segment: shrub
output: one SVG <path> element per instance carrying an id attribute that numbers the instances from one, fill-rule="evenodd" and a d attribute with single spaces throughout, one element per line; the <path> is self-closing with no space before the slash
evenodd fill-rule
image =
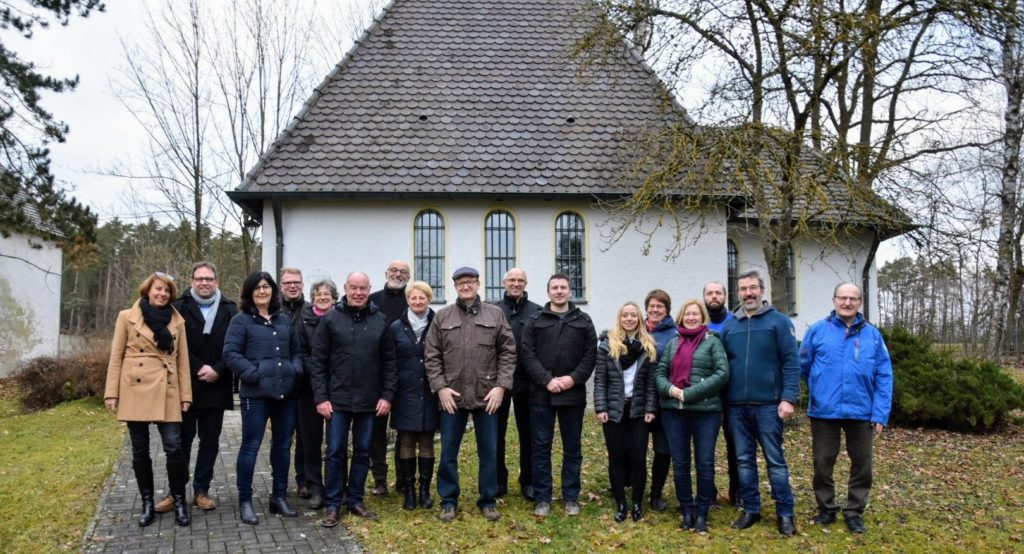
<path id="1" fill-rule="evenodd" d="M 21 393 L 22 406 L 27 411 L 36 411 L 49 408 L 70 400 L 93 397 L 102 399 L 109 356 L 109 352 L 101 350 L 91 350 L 57 358 L 45 356 L 33 359 L 25 363 L 14 376 Z"/>
<path id="2" fill-rule="evenodd" d="M 1024 407 L 1024 389 L 997 364 L 987 360 L 960 359 L 948 352 L 935 349 L 928 340 L 915 336 L 902 327 L 883 331 L 892 360 L 895 378 L 891 424 L 910 427 L 930 427 L 969 432 L 990 432 L 1003 426 L 1010 420 L 1010 412 Z"/>

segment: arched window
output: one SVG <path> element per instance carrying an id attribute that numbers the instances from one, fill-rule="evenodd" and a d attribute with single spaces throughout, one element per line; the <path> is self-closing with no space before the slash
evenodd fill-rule
<path id="1" fill-rule="evenodd" d="M 500 210 L 489 213 L 485 220 L 485 299 L 490 300 L 498 300 L 502 298 L 504 293 L 502 282 L 505 272 L 515 266 L 515 221 L 511 214 L 506 211 Z"/>
<path id="2" fill-rule="evenodd" d="M 727 308 L 731 310 L 735 309 L 739 305 L 738 284 L 738 269 L 739 265 L 738 258 L 738 251 L 735 243 L 731 240 L 727 238 Z"/>
<path id="3" fill-rule="evenodd" d="M 555 271 L 569 276 L 573 300 L 585 300 L 585 262 L 584 249 L 585 229 L 582 217 L 573 212 L 563 212 L 557 216 L 555 227 Z"/>
<path id="4" fill-rule="evenodd" d="M 786 297 L 787 295 L 787 310 L 790 315 L 797 315 L 796 289 L 796 281 L 797 265 L 795 255 L 791 244 L 787 252 Z"/>
<path id="5" fill-rule="evenodd" d="M 445 291 L 444 271 L 445 261 L 445 225 L 443 216 L 435 210 L 425 210 L 416 215 L 414 226 L 414 264 L 415 278 L 426 282 L 432 287 L 435 302 L 443 303 Z"/>

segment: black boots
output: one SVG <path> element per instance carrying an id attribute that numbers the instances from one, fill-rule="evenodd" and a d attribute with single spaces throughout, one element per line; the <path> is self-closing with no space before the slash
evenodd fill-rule
<path id="1" fill-rule="evenodd" d="M 175 522 L 180 526 L 189 526 L 191 522 L 189 510 L 185 495 L 185 487 L 188 479 L 187 466 L 186 462 L 172 462 L 168 461 L 167 468 L 170 492 L 174 502 Z"/>
<path id="2" fill-rule="evenodd" d="M 626 503 L 618 503 L 616 511 L 614 516 L 614 520 L 618 523 L 624 522 L 627 518 L 628 513 Z"/>
<path id="3" fill-rule="evenodd" d="M 404 497 L 403 508 L 407 510 L 413 510 L 417 507 L 416 490 L 416 468 L 417 460 L 413 458 L 398 459 L 397 466 L 399 477 L 398 482 L 402 485 L 401 490 Z"/>
<path id="4" fill-rule="evenodd" d="M 671 461 L 671 457 L 666 454 L 661 454 L 655 453 L 653 459 L 651 474 L 651 481 L 650 504 L 653 511 L 658 512 L 662 512 L 667 509 L 668 505 L 662 496 L 662 492 L 666 483 Z"/>
<path id="5" fill-rule="evenodd" d="M 251 501 L 247 502 L 240 502 L 239 506 L 240 514 L 240 518 L 243 523 L 249 525 L 256 525 L 260 522 L 253 508 Z"/>
<path id="6" fill-rule="evenodd" d="M 269 500 L 269 512 L 272 514 L 277 514 L 283 517 L 297 517 L 298 515 L 296 511 L 289 505 L 285 497 L 276 498 L 278 497 L 271 496 Z"/>
<path id="7" fill-rule="evenodd" d="M 433 501 L 430 492 L 430 487 L 434 469 L 435 458 L 418 458 L 419 472 L 419 503 L 423 508 L 430 509 L 433 505 Z"/>
<path id="8" fill-rule="evenodd" d="M 150 461 L 144 462 L 134 462 L 133 465 L 138 487 L 142 498 L 142 511 L 137 521 L 139 526 L 145 527 L 153 523 L 155 517 L 154 498 L 154 482 L 152 465 Z"/>

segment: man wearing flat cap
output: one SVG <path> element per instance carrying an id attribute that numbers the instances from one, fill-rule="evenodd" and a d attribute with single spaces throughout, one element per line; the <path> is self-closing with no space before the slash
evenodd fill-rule
<path id="1" fill-rule="evenodd" d="M 516 344 L 511 328 L 500 308 L 482 302 L 479 296 L 479 273 L 471 267 L 461 267 L 454 272 L 453 279 L 457 295 L 456 303 L 438 310 L 427 332 L 425 364 L 431 391 L 437 394 L 442 410 L 440 420 L 441 453 L 437 481 L 437 487 L 441 502 L 440 520 L 450 522 L 456 517 L 460 492 L 457 459 L 468 420 L 472 416 L 477 445 L 479 496 L 476 504 L 486 519 L 493 521 L 500 518 L 495 499 L 498 492 L 496 457 L 497 452 L 498 420 L 497 412 L 505 395 L 511 389 L 516 362 Z"/>

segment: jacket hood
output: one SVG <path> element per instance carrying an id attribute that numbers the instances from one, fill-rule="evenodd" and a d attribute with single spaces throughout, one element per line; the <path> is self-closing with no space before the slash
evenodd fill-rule
<path id="1" fill-rule="evenodd" d="M 776 310 L 766 301 L 762 301 L 762 305 L 752 314 L 748 316 L 746 311 L 741 305 L 733 314 L 736 319 L 741 320 L 751 317 L 757 317 Z"/>

